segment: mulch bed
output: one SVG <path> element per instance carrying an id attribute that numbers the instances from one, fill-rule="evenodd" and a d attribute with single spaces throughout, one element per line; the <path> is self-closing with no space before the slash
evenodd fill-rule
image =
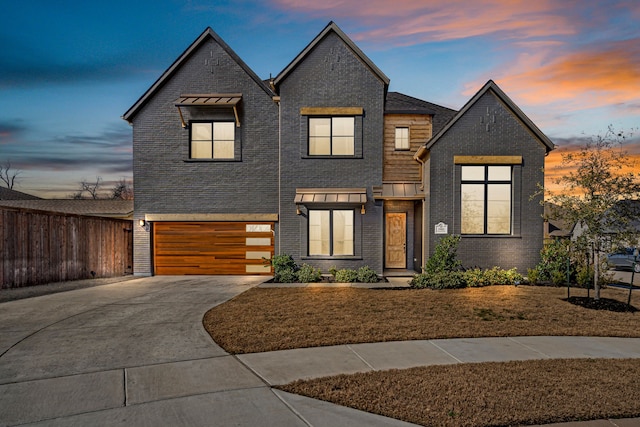
<path id="1" fill-rule="evenodd" d="M 586 297 L 570 297 L 564 300 L 572 304 L 594 310 L 604 310 L 614 312 L 630 312 L 634 313 L 638 311 L 637 308 L 624 302 L 608 298 L 602 298 L 598 300 Z"/>

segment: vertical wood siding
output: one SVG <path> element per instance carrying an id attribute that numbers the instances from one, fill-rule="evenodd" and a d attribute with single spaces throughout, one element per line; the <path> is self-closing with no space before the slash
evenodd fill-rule
<path id="1" fill-rule="evenodd" d="M 64 214 L 23 209 L 0 207 L 0 288 L 13 288 L 71 280 L 93 278 L 91 271 L 95 272 L 95 277 L 112 277 L 131 273 L 132 261 L 132 221 L 125 220 Z"/>
<path id="2" fill-rule="evenodd" d="M 383 181 L 416 182 L 421 181 L 420 164 L 412 158 L 416 152 L 425 142 L 431 138 L 432 128 L 432 119 L 430 115 L 407 114 L 387 114 L 384 118 L 384 150 Z M 396 127 L 409 127 L 410 149 L 403 151 L 397 151 L 395 148 L 395 131 Z"/>

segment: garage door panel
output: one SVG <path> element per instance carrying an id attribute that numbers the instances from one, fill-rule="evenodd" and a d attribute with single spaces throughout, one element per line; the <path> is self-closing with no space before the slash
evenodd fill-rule
<path id="1" fill-rule="evenodd" d="M 264 262 L 263 258 L 270 258 L 274 253 L 273 223 L 217 222 L 185 223 L 159 222 L 154 224 L 154 270 L 157 275 L 209 274 L 271 274 L 271 267 Z"/>

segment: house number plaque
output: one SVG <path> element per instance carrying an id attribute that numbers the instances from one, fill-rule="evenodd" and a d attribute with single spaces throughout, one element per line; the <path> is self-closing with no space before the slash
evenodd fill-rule
<path id="1" fill-rule="evenodd" d="M 435 225 L 435 234 L 448 234 L 448 225 L 442 222 L 439 222 L 439 223 Z"/>

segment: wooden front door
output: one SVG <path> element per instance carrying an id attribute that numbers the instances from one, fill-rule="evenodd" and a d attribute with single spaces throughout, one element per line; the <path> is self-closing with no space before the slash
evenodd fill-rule
<path id="1" fill-rule="evenodd" d="M 406 268 L 406 213 L 386 213 L 386 239 L 385 262 L 385 268 L 398 268 L 402 269 Z"/>

